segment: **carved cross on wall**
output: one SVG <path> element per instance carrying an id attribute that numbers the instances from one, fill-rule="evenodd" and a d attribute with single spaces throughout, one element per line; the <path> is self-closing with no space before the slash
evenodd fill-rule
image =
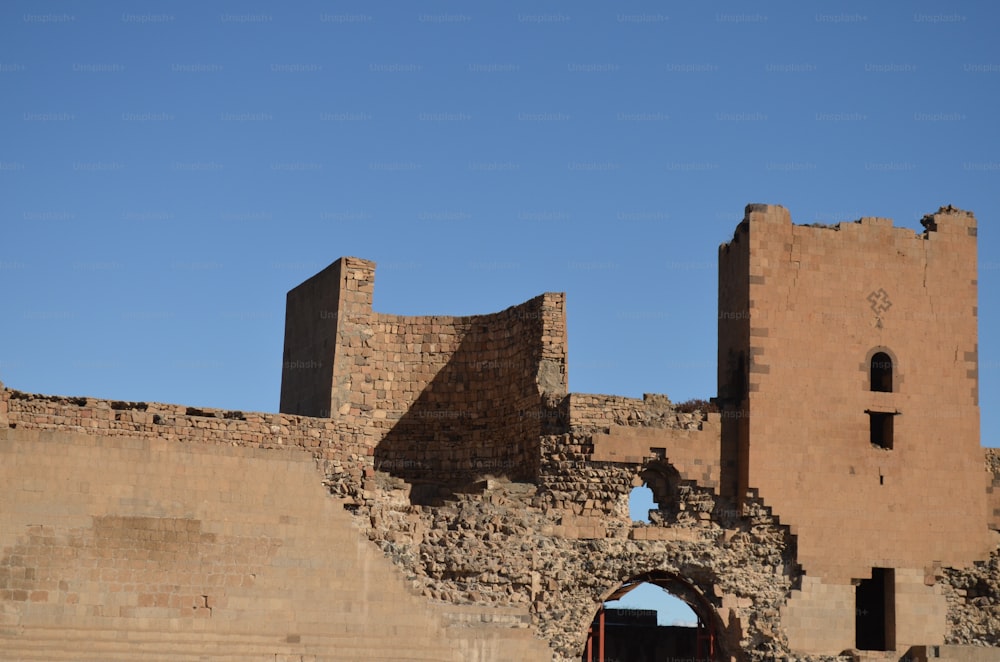
<path id="1" fill-rule="evenodd" d="M 878 329 L 883 327 L 882 318 L 882 314 L 889 310 L 892 304 L 888 294 L 882 287 L 871 292 L 866 298 L 870 305 L 870 307 L 875 314 L 875 325 Z"/>

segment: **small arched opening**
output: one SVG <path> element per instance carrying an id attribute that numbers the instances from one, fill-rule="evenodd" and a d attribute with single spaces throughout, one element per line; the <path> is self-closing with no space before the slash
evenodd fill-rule
<path id="1" fill-rule="evenodd" d="M 728 659 L 719 645 L 723 626 L 715 609 L 702 592 L 691 582 L 667 572 L 655 571 L 630 579 L 608 595 L 590 625 L 582 662 L 644 662 L 664 659 L 709 660 Z"/>
<path id="2" fill-rule="evenodd" d="M 630 519 L 634 522 L 650 523 L 650 511 L 656 508 L 655 498 L 653 492 L 646 484 L 633 487 L 629 495 L 629 509 Z"/>
<path id="3" fill-rule="evenodd" d="M 870 365 L 870 390 L 874 392 L 893 392 L 893 360 L 886 352 L 877 352 L 871 356 Z"/>
<path id="4" fill-rule="evenodd" d="M 632 489 L 629 495 L 629 510 L 631 521 L 636 522 L 658 524 L 675 517 L 681 508 L 680 501 L 682 486 L 682 480 L 678 471 L 666 461 L 657 460 L 649 463 L 635 476 Z"/>

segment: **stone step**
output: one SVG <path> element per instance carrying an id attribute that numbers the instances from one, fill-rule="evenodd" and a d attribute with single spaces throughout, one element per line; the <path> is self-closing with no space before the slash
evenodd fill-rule
<path id="1" fill-rule="evenodd" d="M 27 628 L 16 634 L 10 634 L 11 628 L 0 634 L 2 640 L 27 642 L 76 641 L 81 640 L 110 642 L 116 644 L 140 644 L 177 643 L 212 641 L 220 645 L 237 645 L 245 643 L 273 645 L 280 643 L 309 644 L 329 640 L 370 638 L 379 640 L 390 634 L 398 634 L 410 640 L 436 641 L 441 639 L 445 630 L 428 629 L 425 624 L 419 622 L 412 624 L 382 624 L 369 622 L 365 623 L 342 623 L 333 628 L 324 623 L 322 629 L 312 629 L 294 624 L 296 628 L 292 633 L 285 630 L 265 633 L 234 629 L 230 631 L 211 630 L 206 627 L 189 629 L 185 631 L 170 628 L 123 631 L 112 627 L 90 628 L 38 627 Z"/>
<path id="2" fill-rule="evenodd" d="M 122 639 L 119 631 L 60 631 L 58 637 L 46 638 L 44 632 L 34 631 L 27 636 L 1 637 L 2 659 L 47 660 L 57 659 L 130 660 L 213 660 L 274 660 L 284 657 L 290 660 L 321 659 L 336 650 L 339 659 L 403 660 L 451 660 L 456 658 L 455 650 L 450 642 L 417 633 L 416 629 L 410 636 L 385 636 L 347 631 L 301 634 L 294 643 L 278 637 L 264 637 L 242 632 L 226 636 L 167 632 L 130 632 L 127 639 Z M 87 657 L 79 657 L 84 650 Z M 357 654 L 346 655 L 349 650 Z"/>
<path id="3" fill-rule="evenodd" d="M 203 653 L 183 653 L 173 650 L 141 651 L 141 662 L 342 662 L 346 660 L 372 662 L 462 662 L 460 658 L 439 651 L 415 648 L 370 648 L 351 646 L 337 647 L 337 654 L 283 653 L 272 650 L 235 652 L 231 651 Z M 134 662 L 138 659 L 136 650 L 129 650 L 95 652 L 89 649 L 85 654 L 75 649 L 28 650 L 16 647 L 4 648 L 3 659 L 8 662 L 50 662 L 55 659 L 79 662 Z"/>

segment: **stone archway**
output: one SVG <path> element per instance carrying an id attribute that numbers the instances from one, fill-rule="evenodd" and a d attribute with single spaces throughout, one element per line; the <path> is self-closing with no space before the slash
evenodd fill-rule
<path id="1" fill-rule="evenodd" d="M 582 662 L 603 662 L 612 659 L 622 662 L 642 662 L 659 658 L 659 654 L 665 653 L 671 658 L 697 660 L 731 660 L 731 656 L 725 651 L 724 631 L 725 627 L 718 613 L 703 590 L 694 583 L 678 575 L 660 570 L 654 570 L 630 578 L 605 595 L 588 629 L 586 646 L 582 658 Z M 655 627 L 632 624 L 621 627 L 605 619 L 604 602 L 620 599 L 642 584 L 654 585 L 687 604 L 698 618 L 697 626 L 688 634 L 668 627 Z"/>

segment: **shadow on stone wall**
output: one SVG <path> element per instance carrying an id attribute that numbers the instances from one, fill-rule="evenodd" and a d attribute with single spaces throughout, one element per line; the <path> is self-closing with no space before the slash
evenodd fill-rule
<path id="1" fill-rule="evenodd" d="M 489 476 L 531 482 L 538 474 L 539 438 L 543 414 L 542 397 L 537 380 L 541 353 L 524 340 L 515 341 L 497 355 L 490 348 L 490 325 L 477 325 L 477 329 L 470 329 L 446 364 L 426 386 L 409 408 L 375 447 L 375 468 L 417 484 L 461 488 Z M 419 500 L 435 490 L 431 488 L 414 489 L 414 496 Z"/>

